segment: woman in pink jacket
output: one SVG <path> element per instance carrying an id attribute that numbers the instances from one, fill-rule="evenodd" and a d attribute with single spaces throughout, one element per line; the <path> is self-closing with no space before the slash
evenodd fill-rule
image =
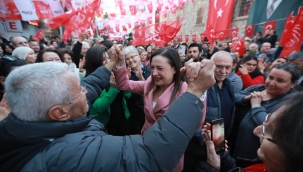
<path id="1" fill-rule="evenodd" d="M 151 75 L 146 81 L 132 81 L 128 79 L 126 66 L 117 66 L 117 69 L 114 73 L 116 78 L 116 82 L 119 89 L 131 92 L 137 94 L 144 95 L 144 102 L 145 122 L 143 127 L 141 131 L 142 134 L 158 120 L 164 113 L 168 109 L 170 105 L 176 98 L 180 96 L 185 92 L 186 92 L 187 86 L 186 82 L 184 82 L 181 75 L 180 68 L 182 67 L 180 57 L 177 51 L 173 49 L 169 48 L 162 48 L 153 53 L 150 59 Z M 179 172 L 183 170 L 184 161 L 182 156 L 180 161 L 174 170 L 175 171 Z M 203 116 L 200 124 L 198 128 L 201 128 L 205 118 L 205 110 L 206 106 L 204 107 L 201 114 Z M 204 98 L 201 98 L 205 106 L 206 98 L 202 96 Z M 136 62 L 140 63 L 140 59 L 139 56 Z"/>

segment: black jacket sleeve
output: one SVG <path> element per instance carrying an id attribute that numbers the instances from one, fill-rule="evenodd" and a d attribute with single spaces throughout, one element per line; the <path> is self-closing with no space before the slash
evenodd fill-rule
<path id="1" fill-rule="evenodd" d="M 73 51 L 74 61 L 75 65 L 76 63 L 77 68 L 79 67 L 79 63 L 80 59 L 81 55 L 80 57 L 81 53 L 80 55 L 82 47 L 82 42 L 81 44 L 78 40 L 77 42 L 74 46 L 72 50 Z"/>
<path id="2" fill-rule="evenodd" d="M 105 67 L 103 66 L 101 66 L 92 73 L 86 77 L 81 82 L 81 86 L 85 87 L 88 92 L 86 95 L 89 105 L 92 105 L 96 98 L 98 98 L 105 86 L 109 83 L 110 79 L 111 72 Z"/>

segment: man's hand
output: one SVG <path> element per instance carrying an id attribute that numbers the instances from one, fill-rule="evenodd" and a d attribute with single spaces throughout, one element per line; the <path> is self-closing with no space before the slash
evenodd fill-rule
<path id="1" fill-rule="evenodd" d="M 0 103 L 0 121 L 1 121 L 5 118 L 7 117 L 10 112 L 11 111 L 9 106 L 8 105 L 6 101 L 6 94 L 4 94 L 2 99 Z"/>
<path id="2" fill-rule="evenodd" d="M 215 84 L 214 74 L 215 66 L 213 61 L 203 59 L 200 64 L 200 62 L 197 62 L 193 63 L 191 59 L 181 70 L 182 75 L 183 74 L 188 85 L 187 92 L 189 92 L 196 95 L 197 97 L 201 97 L 202 93 L 206 91 L 208 88 Z"/>

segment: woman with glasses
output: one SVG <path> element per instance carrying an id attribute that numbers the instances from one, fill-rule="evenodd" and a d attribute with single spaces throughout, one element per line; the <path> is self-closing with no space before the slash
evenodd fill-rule
<path id="1" fill-rule="evenodd" d="M 244 89 L 250 86 L 260 84 L 264 84 L 265 79 L 263 75 L 259 70 L 257 67 L 257 58 L 252 56 L 248 55 L 239 62 L 240 65 L 238 67 L 236 71 L 236 74 L 241 77 L 243 84 L 243 89 Z"/>
<path id="2" fill-rule="evenodd" d="M 240 92 L 235 94 L 235 116 L 233 129 L 231 138 L 229 142 L 230 143 L 231 151 L 232 156 L 236 159 L 238 166 L 244 167 L 250 164 L 242 159 L 253 159 L 257 158 L 256 152 L 259 146 L 259 142 L 257 138 L 253 135 L 254 128 L 262 124 L 267 114 L 275 112 L 279 108 L 285 103 L 285 101 L 297 94 L 293 88 L 294 88 L 297 83 L 300 76 L 300 69 L 296 65 L 288 63 L 284 63 L 276 66 L 271 70 L 268 77 L 263 85 L 257 85 L 249 87 Z"/>
<path id="3" fill-rule="evenodd" d="M 303 93 L 300 92 L 288 100 L 278 109 L 273 113 L 267 115 L 262 123 L 253 130 L 254 137 L 258 140 L 258 147 L 256 151 L 258 158 L 255 160 L 250 160 L 254 165 L 244 168 L 244 170 L 240 168 L 228 169 L 224 169 L 228 171 L 239 172 L 245 171 L 250 172 L 258 172 L 262 171 L 266 172 L 299 172 L 303 171 L 303 146 L 303 138 L 301 137 L 303 134 L 302 126 L 303 122 L 303 106 L 302 108 L 303 100 Z M 218 156 L 215 151 L 213 142 L 209 141 L 206 132 L 211 133 L 207 131 L 202 134 L 206 137 L 205 141 L 207 148 L 207 163 L 203 161 L 198 165 L 200 165 L 197 171 L 201 171 L 214 172 L 222 170 L 228 164 L 230 168 L 234 165 L 234 161 L 230 159 Z M 248 145 L 246 149 L 251 149 Z"/>

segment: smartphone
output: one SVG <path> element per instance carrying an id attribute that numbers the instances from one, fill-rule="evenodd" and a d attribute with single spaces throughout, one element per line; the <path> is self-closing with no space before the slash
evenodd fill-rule
<path id="1" fill-rule="evenodd" d="M 211 140 L 213 141 L 215 148 L 217 154 L 224 152 L 225 148 L 225 136 L 224 123 L 224 119 L 222 118 L 218 118 L 220 119 L 213 120 L 211 123 Z"/>
<path id="2" fill-rule="evenodd" d="M 182 45 L 180 45 L 179 48 L 178 52 L 182 52 L 180 53 L 185 54 L 186 48 L 186 46 Z"/>

